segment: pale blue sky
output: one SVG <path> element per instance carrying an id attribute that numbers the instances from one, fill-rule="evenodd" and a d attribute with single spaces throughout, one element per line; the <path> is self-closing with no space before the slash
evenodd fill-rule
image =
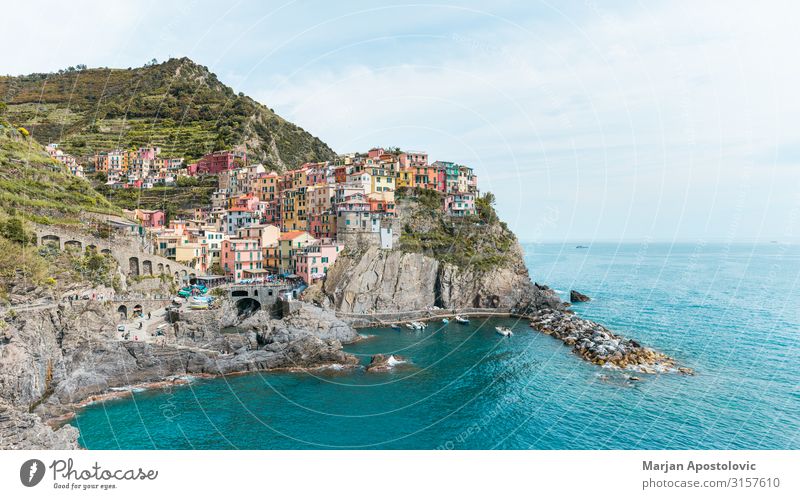
<path id="1" fill-rule="evenodd" d="M 207 66 L 235 90 L 245 92 L 326 141 L 338 152 L 363 150 L 378 144 L 427 150 L 433 157 L 474 165 L 483 189 L 497 193 L 500 212 L 523 240 L 668 240 L 797 240 L 800 233 L 800 139 L 795 127 L 800 115 L 800 73 L 795 52 L 800 36 L 795 26 L 798 10 L 791 2 L 701 2 L 550 2 L 472 2 L 432 4 L 301 2 L 142 2 L 89 2 L 17 3 L 5 6 L 0 28 L 7 34 L 0 50 L 0 72 L 14 74 L 52 70 L 81 63 L 91 66 L 128 67 L 171 56 L 187 56 Z"/>

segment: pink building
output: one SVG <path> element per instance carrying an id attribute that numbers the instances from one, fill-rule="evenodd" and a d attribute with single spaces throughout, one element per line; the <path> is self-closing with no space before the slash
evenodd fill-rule
<path id="1" fill-rule="evenodd" d="M 336 260 L 339 253 L 343 248 L 343 244 L 332 242 L 325 243 L 316 243 L 308 247 L 303 251 L 294 255 L 296 274 L 302 278 L 308 285 L 324 277 L 330 267 Z"/>
<path id="2" fill-rule="evenodd" d="M 217 151 L 212 153 L 206 154 L 203 158 L 198 161 L 194 170 L 194 174 L 217 174 L 224 171 L 228 171 L 234 169 L 238 166 L 237 161 L 244 165 L 246 162 L 246 154 L 233 151 Z M 190 175 L 193 170 L 190 164 Z"/>
<path id="3" fill-rule="evenodd" d="M 407 152 L 402 152 L 398 158 L 401 168 L 417 167 L 423 167 L 428 165 L 428 157 L 427 153 L 423 152 L 415 151 L 409 151 Z"/>
<path id="4" fill-rule="evenodd" d="M 147 210 L 135 209 L 135 217 L 144 227 L 153 228 L 160 228 L 165 226 L 166 220 L 165 212 L 158 210 Z"/>
<path id="5" fill-rule="evenodd" d="M 262 252 L 259 239 L 234 239 L 223 240 L 220 256 L 220 264 L 224 273 L 233 276 L 236 282 L 242 281 L 244 271 L 258 270 L 262 270 Z"/>

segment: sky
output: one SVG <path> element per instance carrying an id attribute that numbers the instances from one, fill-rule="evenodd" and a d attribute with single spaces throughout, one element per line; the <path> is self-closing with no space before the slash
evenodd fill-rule
<path id="1" fill-rule="evenodd" d="M 0 46 L 0 74 L 43 72 L 74 66 L 137 67 L 152 59 L 186 56 L 214 71 L 223 82 L 247 94 L 324 140 L 337 152 L 363 151 L 378 145 L 428 151 L 430 157 L 474 166 L 482 190 L 496 193 L 498 210 L 522 241 L 576 241 L 701 242 L 800 241 L 800 98 L 800 69 L 796 53 L 800 38 L 796 25 L 800 5 L 790 2 L 595 1 L 495 2 L 419 3 L 263 1 L 17 2 L 4 6 L 0 27 L 6 39 Z"/>

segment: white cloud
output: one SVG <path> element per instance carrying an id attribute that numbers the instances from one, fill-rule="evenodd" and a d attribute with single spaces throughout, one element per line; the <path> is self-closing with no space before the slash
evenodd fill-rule
<path id="1" fill-rule="evenodd" d="M 550 200 L 568 223 L 554 232 L 563 237 L 701 237 L 708 233 L 708 219 L 714 236 L 727 237 L 726 218 L 736 207 L 732 192 L 749 196 L 748 224 L 740 224 L 736 237 L 758 237 L 763 231 L 772 234 L 785 230 L 773 217 L 797 201 L 794 192 L 773 185 L 774 166 L 764 160 L 778 144 L 796 143 L 793 124 L 800 115 L 800 102 L 793 95 L 800 82 L 800 68 L 791 63 L 799 40 L 790 11 L 759 5 L 744 4 L 704 5 L 670 3 L 650 12 L 642 10 L 626 16 L 599 13 L 556 28 L 540 25 L 522 29 L 505 25 L 486 32 L 453 33 L 434 50 L 457 55 L 436 64 L 404 62 L 382 66 L 349 65 L 333 68 L 323 60 L 269 83 L 258 97 L 342 151 L 364 149 L 377 143 L 429 149 L 433 156 L 477 165 L 485 186 L 500 193 L 502 211 L 525 236 L 531 195 Z M 782 168 L 783 174 L 796 175 L 797 170 Z"/>

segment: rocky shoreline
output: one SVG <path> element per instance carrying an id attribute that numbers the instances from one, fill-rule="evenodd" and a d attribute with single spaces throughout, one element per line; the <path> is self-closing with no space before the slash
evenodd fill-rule
<path id="1" fill-rule="evenodd" d="M 262 310 L 240 321 L 233 306 L 228 304 L 215 310 L 189 312 L 169 327 L 163 342 L 124 341 L 116 337 L 116 317 L 110 306 L 97 302 L 77 302 L 52 309 L 40 310 L 6 319 L 0 337 L 0 431 L 0 448 L 22 448 L 71 449 L 77 447 L 77 431 L 67 422 L 78 408 L 98 401 L 127 396 L 135 389 L 151 389 L 189 382 L 186 377 L 210 377 L 260 371 L 325 369 L 330 367 L 345 368 L 359 366 L 358 358 L 342 351 L 342 345 L 363 339 L 355 330 L 332 313 L 305 303 L 288 317 L 277 318 Z"/>
<path id="2" fill-rule="evenodd" d="M 73 302 L 56 307 L 7 316 L 0 332 L 0 448 L 76 449 L 78 433 L 68 422 L 76 410 L 88 404 L 126 396 L 139 389 L 156 389 L 189 382 L 189 377 L 211 377 L 253 372 L 355 368 L 360 365 L 358 358 L 342 350 L 343 345 L 364 339 L 353 326 L 366 317 L 418 311 L 475 309 L 488 310 L 487 314 L 529 318 L 532 327 L 571 346 L 576 354 L 592 364 L 644 373 L 692 372 L 664 354 L 617 335 L 601 325 L 576 316 L 552 289 L 531 281 L 517 245 L 503 267 L 489 271 L 462 269 L 435 261 L 430 256 L 371 248 L 343 256 L 332 268 L 324 286 L 310 287 L 299 306 L 282 318 L 265 309 L 241 318 L 234 304 L 223 299 L 220 306 L 207 310 L 186 311 L 166 328 L 166 334 L 156 342 L 120 340 L 115 326 L 119 319 L 111 305 L 95 302 Z M 374 355 L 366 372 L 385 372 L 399 365 L 410 365 L 413 360 L 391 355 Z"/>
<path id="3" fill-rule="evenodd" d="M 610 366 L 651 374 L 670 372 L 677 372 L 688 375 L 694 374 L 692 369 L 679 366 L 676 360 L 651 348 L 642 346 L 634 340 L 616 335 L 600 324 L 579 317 L 570 311 L 548 310 L 538 311 L 529 317 L 531 327 L 545 334 L 552 336 L 573 347 L 573 352 L 588 362 L 602 366 Z"/>

